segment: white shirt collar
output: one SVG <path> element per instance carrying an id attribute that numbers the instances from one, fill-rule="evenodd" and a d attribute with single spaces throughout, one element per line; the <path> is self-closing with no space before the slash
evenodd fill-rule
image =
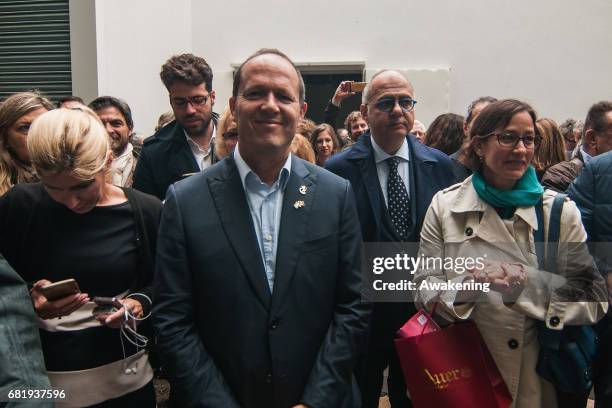
<path id="1" fill-rule="evenodd" d="M 243 187 L 246 192 L 246 184 L 245 186 L 247 176 L 252 172 L 259 180 L 259 177 L 249 166 L 244 160 L 241 156 L 239 150 L 239 142 L 234 149 L 234 158 L 240 177 Z M 291 164 L 292 154 L 290 153 L 282 168 L 279 173 L 276 180 L 278 181 L 283 170 L 286 170 L 288 175 L 290 175 L 291 169 Z M 285 179 L 285 185 L 288 179 L 287 176 Z M 283 190 L 285 186 L 281 186 Z"/>
<path id="2" fill-rule="evenodd" d="M 209 145 L 209 148 L 206 150 L 200 147 L 187 133 L 183 127 L 183 132 L 187 141 L 187 142 L 191 149 L 194 153 L 198 153 L 205 155 L 205 156 L 209 154 L 214 143 L 216 136 L 216 130 L 217 130 L 215 125 L 213 121 L 212 126 L 213 124 L 213 129 L 212 134 Z"/>
<path id="3" fill-rule="evenodd" d="M 371 141 L 374 153 L 374 157 L 376 164 L 382 162 L 392 156 L 385 152 L 376 142 L 372 134 Z M 408 144 L 405 138 L 401 146 L 398 150 L 393 156 L 395 156 L 404 159 L 405 161 L 409 161 L 409 153 Z"/>

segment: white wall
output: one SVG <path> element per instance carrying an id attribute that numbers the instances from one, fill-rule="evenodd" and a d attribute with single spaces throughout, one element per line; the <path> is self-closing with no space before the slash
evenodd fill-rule
<path id="1" fill-rule="evenodd" d="M 132 109 L 136 132 L 151 135 L 160 114 L 170 109 L 167 92 L 159 77 L 161 65 L 173 54 L 192 51 L 191 0 L 95 0 L 96 43 L 97 57 L 97 96 L 108 95 L 119 97 L 127 101 Z M 87 18 L 87 16 L 71 14 L 71 24 L 73 19 Z M 79 34 L 71 30 L 71 37 Z M 92 99 L 87 95 L 87 103 Z"/>
<path id="2" fill-rule="evenodd" d="M 408 69 L 450 68 L 450 110 L 463 115 L 469 102 L 481 95 L 521 98 L 531 102 L 540 114 L 562 120 L 569 116 L 584 117 L 590 104 L 600 99 L 612 99 L 612 41 L 612 1 L 608 0 L 511 0 L 383 0 L 371 1 L 323 0 L 295 1 L 277 0 L 208 2 L 193 0 L 194 52 L 203 55 L 215 70 L 226 70 L 230 63 L 239 61 L 260 47 L 278 47 L 296 61 L 365 61 L 367 70 L 388 67 Z M 205 22 L 206 30 L 196 29 L 199 21 Z M 434 118 L 421 118 L 428 122 Z M 199 35 L 205 32 L 213 35 Z"/>
<path id="3" fill-rule="evenodd" d="M 84 100 L 89 101 L 98 95 L 97 55 L 96 38 L 95 0 L 69 0 L 70 27 L 71 33 L 70 39 L 71 55 L 72 77 L 72 90 L 74 95 L 81 96 Z"/>
<path id="4" fill-rule="evenodd" d="M 463 114 L 470 101 L 481 95 L 521 98 L 531 102 L 540 114 L 561 121 L 569 116 L 584 118 L 588 107 L 595 101 L 612 98 L 612 34 L 609 27 L 612 20 L 612 1 L 608 0 L 463 0 L 380 0 L 376 1 L 318 0 L 301 1 L 275 0 L 235 0 L 230 2 L 195 0 L 96 0 L 98 86 L 100 94 L 109 94 L 125 98 L 133 108 L 137 130 L 146 133 L 150 132 L 158 115 L 169 108 L 166 92 L 157 75 L 164 61 L 173 54 L 190 51 L 205 58 L 215 71 L 214 86 L 217 93 L 216 111 L 221 112 L 231 92 L 232 66 L 260 47 L 277 47 L 297 62 L 341 61 L 365 61 L 367 71 L 390 67 L 409 70 L 420 69 L 450 69 L 448 104 L 451 111 Z M 429 123 L 436 114 L 429 111 L 419 102 L 416 117 Z M 417 100 L 420 90 L 415 83 Z"/>

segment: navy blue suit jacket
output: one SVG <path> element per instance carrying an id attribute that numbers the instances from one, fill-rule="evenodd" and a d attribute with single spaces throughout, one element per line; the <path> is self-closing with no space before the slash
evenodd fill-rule
<path id="1" fill-rule="evenodd" d="M 360 137 L 352 147 L 332 157 L 326 164 L 326 168 L 336 174 L 350 181 L 356 197 L 357 206 L 364 242 L 393 242 L 399 240 L 393 228 L 388 228 L 385 219 L 387 211 L 379 181 L 369 132 Z M 454 184 L 454 179 L 451 159 L 441 151 L 426 146 L 417 141 L 414 135 L 407 135 L 410 158 L 410 185 L 411 213 L 413 232 L 410 240 L 415 242 L 419 241 L 421 229 L 425 215 L 433 197 L 440 190 Z"/>
<path id="2" fill-rule="evenodd" d="M 360 301 L 360 235 L 351 184 L 327 171 L 293 156 L 291 172 L 284 195 L 279 234 L 273 294 L 270 292 L 250 212 L 238 170 L 232 158 L 227 158 L 200 173 L 173 185 L 169 188 L 163 212 L 158 241 L 153 319 L 162 361 L 171 379 L 174 394 L 180 407 L 285 408 L 301 403 L 314 407 L 360 407 L 359 394 L 352 377 L 360 335 L 365 335 L 369 307 Z"/>

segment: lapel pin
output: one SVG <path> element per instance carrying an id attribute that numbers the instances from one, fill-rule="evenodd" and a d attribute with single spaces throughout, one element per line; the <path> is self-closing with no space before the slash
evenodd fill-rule
<path id="1" fill-rule="evenodd" d="M 299 192 L 303 195 L 305 195 L 307 191 L 307 189 L 306 185 L 302 185 L 301 187 L 300 185 Z"/>
<path id="2" fill-rule="evenodd" d="M 301 208 L 305 206 L 305 204 L 303 200 L 297 200 L 299 201 L 295 201 L 294 206 L 295 209 L 297 209 Z"/>

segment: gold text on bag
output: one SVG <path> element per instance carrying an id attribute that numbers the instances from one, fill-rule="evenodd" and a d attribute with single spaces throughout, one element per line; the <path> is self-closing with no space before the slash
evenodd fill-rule
<path id="1" fill-rule="evenodd" d="M 439 373 L 431 374 L 428 369 L 424 369 L 425 373 L 432 382 L 436 388 L 441 390 L 447 388 L 449 384 L 455 381 L 461 380 L 463 378 L 468 378 L 472 376 L 472 373 L 470 369 L 466 367 L 459 369 L 455 369 Z"/>

